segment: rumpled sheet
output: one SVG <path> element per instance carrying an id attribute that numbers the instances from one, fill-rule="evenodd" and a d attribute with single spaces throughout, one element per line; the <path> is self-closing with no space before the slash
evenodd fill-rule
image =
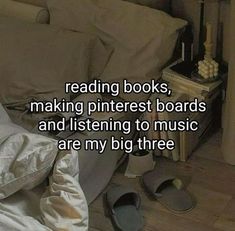
<path id="1" fill-rule="evenodd" d="M 40 202 L 40 206 L 42 213 L 42 219 L 44 224 L 52 230 L 75 231 L 83 231 L 88 230 L 88 208 L 85 197 L 81 188 L 79 184 L 78 173 L 79 166 L 78 165 L 78 153 L 74 151 L 69 152 L 59 152 L 58 158 L 54 167 L 53 173 L 49 180 L 49 186 L 46 191 L 43 195 Z"/>
<path id="2" fill-rule="evenodd" d="M 18 206 L 19 198 L 23 199 L 27 202 L 27 193 L 20 192 L 21 195 L 12 196 L 11 198 L 4 200 L 0 202 L 0 230 L 9 231 L 15 230 L 16 231 L 33 231 L 31 230 L 44 231 L 84 231 L 88 230 L 88 209 L 86 201 L 77 179 L 78 175 L 78 166 L 73 163 L 78 163 L 78 156 L 76 152 L 66 153 L 61 152 L 58 156 L 53 172 L 52 176 L 50 177 L 49 186 L 44 189 L 46 189 L 37 205 L 34 200 L 28 201 L 28 204 L 34 207 L 39 207 L 41 214 L 35 217 L 24 214 L 25 208 L 22 211 L 23 214 L 19 214 Z M 21 203 L 25 203 L 22 200 Z M 17 212 L 14 212 L 16 208 Z M 27 214 L 30 214 L 29 210 Z M 25 199 L 23 196 L 24 193 Z M 33 210 L 32 214 L 34 214 Z"/>
<path id="3" fill-rule="evenodd" d="M 49 186 L 42 185 L 40 190 L 32 192 L 19 192 L 11 197 L 0 201 L 0 230 L 9 231 L 31 231 L 35 230 L 40 231 L 88 231 L 88 209 L 85 197 L 78 182 L 78 157 L 77 152 L 71 151 L 73 152 L 60 152 L 54 167 L 53 172 L 49 179 Z M 33 199 L 38 197 L 43 190 L 43 186 L 45 190 L 37 204 L 37 200 Z M 22 214 L 18 206 L 21 202 L 22 210 Z M 34 194 L 34 197 L 29 197 L 26 196 Z M 35 211 L 38 206 L 38 210 L 36 213 Z M 32 207 L 32 211 L 30 211 L 30 206 Z"/>
<path id="4" fill-rule="evenodd" d="M 88 208 L 86 200 L 79 183 L 79 164 L 78 153 L 73 150 L 70 151 L 59 151 L 56 158 L 52 171 L 42 184 L 30 190 L 22 190 L 0 201 L 0 230 L 9 231 L 71 231 L 88 231 Z M 10 123 L 9 118 L 0 104 L 0 122 L 5 124 Z M 4 142 L 0 145 L 5 146 Z M 11 147 L 15 147 L 13 143 Z"/>

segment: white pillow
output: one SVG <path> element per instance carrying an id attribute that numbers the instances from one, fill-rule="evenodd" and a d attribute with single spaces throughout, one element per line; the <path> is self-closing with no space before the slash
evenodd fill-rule
<path id="1" fill-rule="evenodd" d="M 161 11 L 123 1 L 111 0 L 48 0 L 48 6 L 51 17 L 51 24 L 74 30 L 92 34 L 97 36 L 106 44 L 110 45 L 115 49 L 113 54 L 101 77 L 102 80 L 113 82 L 114 81 L 122 82 L 123 79 L 127 79 L 133 82 L 146 82 L 153 78 L 159 78 L 159 72 L 162 66 L 171 58 L 179 30 L 187 23 L 180 19 L 176 19 Z M 134 98 L 129 95 L 123 95 L 122 97 L 128 100 L 141 99 L 140 95 L 134 96 Z"/>
<path id="2" fill-rule="evenodd" d="M 48 175 L 52 167 L 58 152 L 57 145 L 56 141 L 42 136 L 33 134 L 28 132 L 24 129 L 16 125 L 9 121 L 1 120 L 0 123 L 0 199 L 3 199 L 22 189 L 31 189 L 35 187 L 41 183 Z M 7 118 L 6 111 L 0 110 L 0 118 Z"/>

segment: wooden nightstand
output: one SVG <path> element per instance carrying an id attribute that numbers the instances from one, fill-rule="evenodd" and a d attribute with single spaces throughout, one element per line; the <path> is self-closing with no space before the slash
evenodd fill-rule
<path id="1" fill-rule="evenodd" d="M 218 127 L 221 126 L 221 110 L 222 104 L 221 93 L 222 81 L 220 80 L 210 83 L 203 83 L 205 84 L 195 82 L 188 77 L 181 75 L 170 69 L 170 66 L 163 70 L 163 75 L 162 77 L 163 81 L 168 82 L 169 86 L 173 93 L 181 94 L 188 99 L 186 100 L 192 101 L 196 98 L 207 103 L 207 111 L 204 113 L 190 113 L 186 116 L 190 118 L 190 119 L 197 120 L 200 125 L 199 130 L 195 132 L 179 132 L 179 134 L 174 136 L 178 138 L 178 148 L 175 150 L 179 152 L 179 159 L 182 161 L 186 161 L 193 151 L 203 139 L 211 128 L 212 128 L 216 123 Z M 175 115 L 169 115 L 168 118 L 172 120 Z M 168 133 L 172 136 L 171 132 Z M 171 97 L 168 98 L 171 100 Z"/>

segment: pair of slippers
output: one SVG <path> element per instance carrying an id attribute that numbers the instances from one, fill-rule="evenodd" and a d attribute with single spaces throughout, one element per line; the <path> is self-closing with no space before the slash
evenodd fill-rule
<path id="1" fill-rule="evenodd" d="M 139 194 L 131 188 L 122 186 L 115 186 L 109 190 L 105 195 L 104 200 L 106 207 L 106 213 L 111 219 L 114 227 L 119 231 L 139 231 L 143 229 L 144 225 L 144 221 L 140 211 L 141 201 Z M 195 203 L 192 197 L 184 188 L 184 186 L 181 180 L 173 176 L 159 174 L 156 170 L 145 173 L 142 177 L 142 183 L 145 189 L 151 197 L 159 202 L 168 209 L 174 212 L 185 212 L 189 211 L 195 207 Z"/>

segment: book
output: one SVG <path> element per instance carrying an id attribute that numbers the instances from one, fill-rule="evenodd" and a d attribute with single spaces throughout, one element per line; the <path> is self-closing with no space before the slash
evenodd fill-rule
<path id="1" fill-rule="evenodd" d="M 159 131 L 160 133 L 160 138 L 164 140 L 173 140 L 175 143 L 175 149 L 171 151 L 165 149 L 162 153 L 163 156 L 168 158 L 172 158 L 174 161 L 178 161 L 180 158 L 180 135 L 179 131 Z M 168 121 L 177 121 L 185 119 L 187 117 L 188 113 L 179 113 L 175 112 L 169 113 L 165 111 L 163 112 L 157 112 L 156 111 L 158 120 L 161 121 L 165 120 Z M 159 98 L 162 102 L 169 102 L 167 101 L 176 102 L 180 101 L 182 102 L 186 101 L 188 98 L 188 96 L 179 92 L 174 92 L 170 97 L 161 95 L 161 96 L 155 98 Z"/>

